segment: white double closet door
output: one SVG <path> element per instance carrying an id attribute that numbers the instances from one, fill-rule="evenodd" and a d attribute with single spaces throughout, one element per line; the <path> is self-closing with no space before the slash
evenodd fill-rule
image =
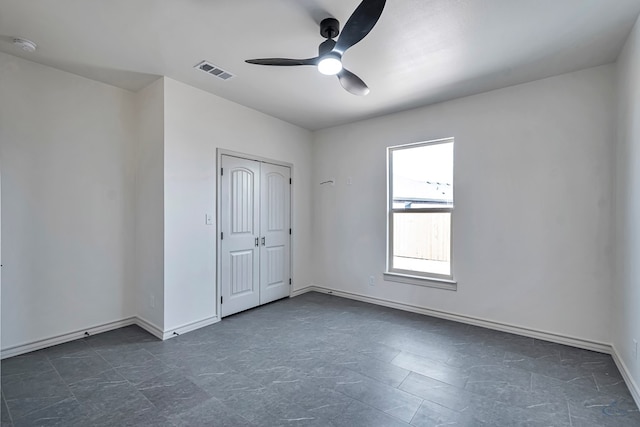
<path id="1" fill-rule="evenodd" d="M 221 241 L 221 317 L 226 316 L 288 296 L 290 292 L 290 205 L 291 171 L 289 167 L 227 155 L 221 155 Z"/>

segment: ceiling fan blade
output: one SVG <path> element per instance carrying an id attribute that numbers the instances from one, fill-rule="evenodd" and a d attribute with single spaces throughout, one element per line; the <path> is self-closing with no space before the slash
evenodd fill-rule
<path id="1" fill-rule="evenodd" d="M 261 65 L 276 66 L 289 66 L 312 65 L 317 65 L 319 58 L 315 57 L 316 58 L 300 59 L 274 58 L 255 59 L 251 59 L 244 61 L 251 64 Z"/>
<path id="2" fill-rule="evenodd" d="M 351 72 L 343 68 L 337 75 L 340 82 L 343 88 L 354 95 L 363 96 L 367 95 L 370 91 L 367 86 L 361 79 Z"/>
<path id="3" fill-rule="evenodd" d="M 348 49 L 362 40 L 374 27 L 381 15 L 387 0 L 363 0 L 353 13 L 344 26 L 336 44 L 334 50 L 342 54 Z"/>

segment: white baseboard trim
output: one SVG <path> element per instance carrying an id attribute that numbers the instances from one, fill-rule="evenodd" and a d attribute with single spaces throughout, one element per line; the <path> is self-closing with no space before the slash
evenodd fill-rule
<path id="1" fill-rule="evenodd" d="M 295 290 L 290 293 L 290 298 L 292 298 L 303 294 L 308 292 L 313 291 L 317 288 L 315 285 L 310 285 L 303 288 Z"/>
<path id="2" fill-rule="evenodd" d="M 10 347 L 2 349 L 0 353 L 0 358 L 3 359 L 23 354 L 75 340 L 85 337 L 86 334 L 93 335 L 132 325 L 137 323 L 137 317 L 130 317 L 125 319 L 74 331 L 69 333 L 59 335 L 52 337 Z"/>
<path id="3" fill-rule="evenodd" d="M 402 310 L 473 325 L 534 338 L 608 354 L 612 354 L 612 348 L 610 344 L 603 343 L 529 328 L 459 314 L 436 310 L 404 303 L 339 290 L 316 285 L 311 285 L 297 291 L 297 295 L 307 292 L 313 291 L 330 294 L 346 298 Z"/>
<path id="4" fill-rule="evenodd" d="M 629 389 L 636 403 L 640 408 L 640 389 L 634 380 L 624 362 L 613 345 L 561 335 L 483 319 L 406 304 L 315 285 L 309 286 L 293 291 L 290 296 L 295 297 L 312 291 L 334 295 L 355 300 L 459 322 L 488 328 L 586 349 L 611 354 Z M 0 350 L 0 360 L 64 343 L 85 337 L 87 333 L 93 335 L 136 324 L 159 339 L 165 340 L 219 322 L 220 318 L 215 316 L 182 325 L 164 332 L 151 322 L 135 316 L 117 321 L 111 322 L 32 342 L 13 346 Z"/>
<path id="5" fill-rule="evenodd" d="M 640 407 L 640 388 L 631 375 L 623 359 L 620 357 L 615 345 L 612 345 L 612 356 L 615 363 L 621 373 L 626 384 L 630 391 L 637 406 Z"/>
<path id="6" fill-rule="evenodd" d="M 162 340 L 166 340 L 188 332 L 219 322 L 220 318 L 217 316 L 212 316 L 198 321 L 187 323 L 177 327 L 170 329 L 166 331 L 162 334 Z"/>
<path id="7" fill-rule="evenodd" d="M 148 332 L 152 335 L 161 340 L 163 340 L 163 330 L 153 323 L 141 317 L 136 317 L 135 320 L 137 325 Z"/>
<path id="8" fill-rule="evenodd" d="M 4 359 L 20 355 L 86 337 L 88 335 L 93 335 L 128 326 L 135 324 L 161 340 L 165 340 L 209 325 L 216 323 L 220 320 L 218 316 L 215 316 L 198 321 L 188 323 L 172 329 L 164 331 L 154 324 L 140 317 L 134 316 L 121 320 L 107 323 L 40 340 L 14 346 L 2 349 L 0 353 L 0 359 Z"/>
<path id="9" fill-rule="evenodd" d="M 377 298 L 315 285 L 310 285 L 292 293 L 292 297 L 315 291 L 360 301 L 407 311 L 460 322 L 530 337 L 594 351 L 610 354 L 621 374 L 637 406 L 640 407 L 640 388 L 631 375 L 629 370 L 614 345 L 587 340 L 508 324 L 426 308 Z"/>

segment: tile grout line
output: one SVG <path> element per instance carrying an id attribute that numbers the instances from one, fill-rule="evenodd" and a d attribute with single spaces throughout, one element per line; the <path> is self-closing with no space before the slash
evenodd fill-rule
<path id="1" fill-rule="evenodd" d="M 48 354 L 44 354 L 47 362 L 55 372 L 62 383 L 67 390 L 71 397 L 80 405 L 79 401 L 75 395 L 71 390 L 68 384 L 64 380 L 55 366 L 51 361 L 51 359 Z M 69 398 L 70 397 L 66 397 L 61 399 L 56 402 L 41 408 L 26 413 L 18 418 L 23 418 L 34 413 L 38 411 L 44 410 L 54 406 L 59 403 Z M 12 421 L 14 424 L 16 423 Z M 8 404 L 7 407 L 8 409 Z"/>
<path id="2" fill-rule="evenodd" d="M 425 401 L 423 398 L 420 404 L 408 423 L 408 424 L 412 424 L 413 421 L 422 407 Z"/>
<path id="3" fill-rule="evenodd" d="M 52 407 L 56 405 L 65 400 L 72 398 L 77 402 L 80 404 L 73 394 L 71 397 L 66 397 L 58 401 L 45 406 L 41 408 L 36 409 L 26 413 L 19 417 L 18 416 L 18 420 L 19 420 L 28 416 L 35 413 L 36 412 L 51 408 Z M 13 417 L 11 417 L 12 419 L 12 423 L 15 424 L 14 420 L 13 422 Z M 9 412 L 8 406 L 7 404 L 7 409 Z"/>
<path id="4" fill-rule="evenodd" d="M 105 359 L 103 355 L 93 346 L 84 339 L 86 338 L 82 338 L 82 339 L 93 353 L 106 363 L 109 368 L 99 372 L 98 375 L 102 374 L 110 370 L 113 370 L 113 372 L 122 378 L 128 384 L 135 388 L 135 389 L 151 406 L 157 410 L 159 410 L 144 394 L 140 392 L 136 385 L 132 384 L 127 378 L 123 377 L 109 361 Z M 84 408 L 85 404 L 80 401 L 75 394 L 67 384 L 63 381 L 76 401 Z M 47 358 L 58 374 L 62 378 L 61 376 L 51 361 L 47 354 Z"/>
<path id="5" fill-rule="evenodd" d="M 337 392 L 344 395 L 346 397 L 362 404 L 375 411 L 379 412 L 408 425 L 410 424 L 399 418 L 391 414 L 390 414 L 379 408 L 377 408 L 361 400 L 354 397 L 348 395 L 338 390 L 334 390 Z M 420 398 L 422 400 L 418 408 L 418 410 L 424 401 L 424 399 Z M 416 412 L 417 414 L 417 409 Z M 412 418 L 413 420 L 413 415 Z"/>
<path id="6" fill-rule="evenodd" d="M 401 382 L 396 386 L 391 385 L 384 382 L 365 373 L 358 371 L 347 366 L 344 366 L 344 368 L 357 374 L 363 375 L 364 377 L 395 389 L 399 391 L 406 392 L 398 387 L 400 386 L 409 375 L 412 371 L 387 362 L 380 361 L 381 363 L 385 363 L 391 367 L 395 367 L 407 371 Z M 376 360 L 378 359 L 373 359 Z"/>
<path id="7" fill-rule="evenodd" d="M 146 348 L 142 348 L 143 351 L 149 354 L 152 358 L 158 362 L 168 370 L 157 375 L 144 381 L 137 385 L 132 383 L 125 378 L 135 389 L 147 401 L 158 411 L 161 410 L 154 403 L 150 401 L 148 397 L 139 389 L 139 385 L 146 381 L 154 379 L 165 373 L 170 372 L 179 372 L 179 367 L 175 365 L 167 363 L 160 359 Z M 201 390 L 210 398 L 206 400 L 216 399 L 222 404 L 229 409 L 221 400 L 216 397 L 212 395 L 207 391 L 201 388 Z M 165 419 L 173 425 L 177 427 L 173 420 L 171 420 L 169 416 L 164 416 Z M 184 378 L 188 379 L 186 375 Z M 195 382 L 194 384 L 199 387 Z M 243 416 L 242 418 L 246 420 Z"/>
<path id="8" fill-rule="evenodd" d="M 593 372 L 592 371 L 591 375 L 593 379 L 596 386 L 596 390 L 599 391 L 601 391 L 599 386 L 598 383 L 596 376 L 595 378 L 595 373 Z"/>
<path id="9" fill-rule="evenodd" d="M 14 424 L 10 409 L 6 401 L 6 396 L 4 396 L 4 392 L 2 392 L 2 399 L 5 407 L 6 407 L 9 418 L 11 425 L 13 425 Z"/>

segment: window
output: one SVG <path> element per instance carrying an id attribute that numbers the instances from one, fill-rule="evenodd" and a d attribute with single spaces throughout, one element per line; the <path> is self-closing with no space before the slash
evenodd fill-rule
<path id="1" fill-rule="evenodd" d="M 452 212 L 454 207 L 453 198 L 453 138 L 445 139 L 392 147 L 388 148 L 388 254 L 386 279 L 391 280 L 432 286 L 455 289 L 452 273 Z"/>

